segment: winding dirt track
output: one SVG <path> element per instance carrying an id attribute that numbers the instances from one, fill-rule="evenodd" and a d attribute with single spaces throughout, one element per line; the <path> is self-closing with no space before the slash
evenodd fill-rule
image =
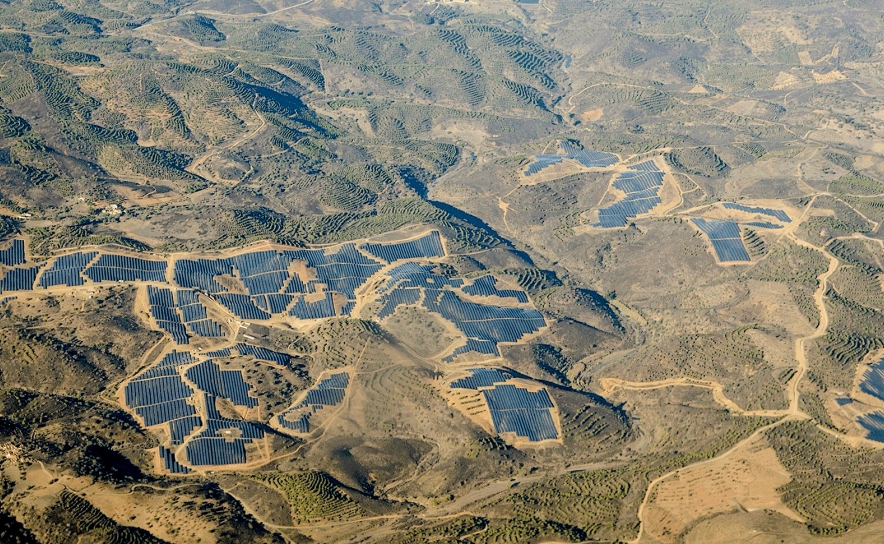
<path id="1" fill-rule="evenodd" d="M 820 337 L 826 334 L 829 323 L 829 317 L 823 300 L 829 278 L 838 268 L 838 260 L 825 250 L 800 239 L 790 232 L 788 236 L 794 243 L 824 254 L 829 260 L 829 268 L 818 276 L 818 287 L 814 294 L 814 301 L 819 311 L 820 319 L 817 328 L 809 335 L 795 340 L 796 373 L 787 386 L 787 396 L 789 400 L 789 408 L 785 410 L 745 411 L 724 395 L 722 386 L 716 382 L 686 378 L 665 380 L 656 382 L 629 382 L 605 377 L 601 381 L 606 392 L 617 388 L 639 390 L 645 390 L 676 386 L 691 386 L 712 389 L 714 400 L 731 411 L 743 415 L 780 417 L 781 419 L 758 429 L 722 454 L 666 473 L 653 480 L 649 484 L 637 514 L 639 521 L 639 532 L 636 538 L 630 542 L 636 544 L 640 542 L 644 533 L 644 511 L 656 486 L 663 481 L 689 468 L 700 466 L 725 458 L 759 436 L 762 433 L 787 421 L 809 419 L 809 416 L 800 410 L 800 398 L 799 385 L 807 370 L 806 342 Z"/>

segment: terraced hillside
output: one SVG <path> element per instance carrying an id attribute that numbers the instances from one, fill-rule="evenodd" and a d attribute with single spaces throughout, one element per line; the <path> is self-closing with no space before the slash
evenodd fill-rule
<path id="1" fill-rule="evenodd" d="M 884 440 L 884 288 L 880 48 L 884 35 L 879 5 L 861 0 L 840 3 L 696 2 L 374 2 L 9 0 L 0 14 L 0 541 L 39 542 L 704 542 L 770 535 L 796 543 L 837 536 L 860 542 L 880 540 L 884 518 L 875 463 Z"/>

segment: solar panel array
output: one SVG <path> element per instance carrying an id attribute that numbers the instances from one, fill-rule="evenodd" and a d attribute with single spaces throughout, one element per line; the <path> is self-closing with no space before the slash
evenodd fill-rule
<path id="1" fill-rule="evenodd" d="M 355 303 L 355 291 L 361 287 L 370 277 L 381 269 L 382 265 L 378 262 L 365 256 L 357 250 L 354 244 L 344 244 L 336 253 L 327 253 L 327 250 L 318 249 L 312 250 L 296 250 L 289 252 L 294 260 L 306 261 L 307 265 L 315 270 L 316 279 L 308 282 L 307 287 L 308 292 L 314 292 L 316 284 L 321 283 L 326 286 L 326 291 L 331 291 L 343 294 L 349 302 Z"/>
<path id="2" fill-rule="evenodd" d="M 322 380 L 315 386 L 308 391 L 304 399 L 295 406 L 277 417 L 278 423 L 284 428 L 301 433 L 310 433 L 310 426 L 309 421 L 312 414 L 326 406 L 333 406 L 342 402 L 344 398 L 350 377 L 347 372 L 333 374 Z"/>
<path id="3" fill-rule="evenodd" d="M 188 330 L 193 334 L 201 337 L 216 338 L 224 337 L 223 328 L 216 322 L 208 318 L 205 306 L 199 302 L 198 295 L 195 290 L 187 289 L 183 289 L 176 292 L 176 305 Z"/>
<path id="4" fill-rule="evenodd" d="M 444 257 L 444 249 L 442 245 L 441 237 L 438 231 L 432 231 L 431 233 L 418 239 L 406 242 L 391 244 L 365 244 L 360 247 L 372 255 L 389 263 L 399 260 L 421 258 Z"/>
<path id="5" fill-rule="evenodd" d="M 750 222 L 745 225 L 752 227 L 768 229 L 779 229 L 784 227 L 781 225 L 768 222 Z"/>
<path id="6" fill-rule="evenodd" d="M 9 269 L 0 281 L 0 293 L 7 291 L 21 291 L 32 290 L 38 274 L 43 265 L 38 265 L 26 268 L 15 268 Z"/>
<path id="7" fill-rule="evenodd" d="M 317 319 L 333 317 L 337 315 L 332 292 L 326 292 L 324 298 L 317 301 L 307 302 L 306 297 L 302 295 L 297 297 L 289 312 L 289 315 L 301 319 Z"/>
<path id="8" fill-rule="evenodd" d="M 213 294 L 227 291 L 227 289 L 215 280 L 215 276 L 224 275 L 233 276 L 232 262 L 228 259 L 202 259 L 192 260 L 182 259 L 176 261 L 174 267 L 174 282 L 182 288 L 195 288 Z"/>
<path id="9" fill-rule="evenodd" d="M 0 264 L 10 267 L 16 266 L 25 263 L 25 248 L 24 241 L 20 239 L 15 239 L 7 249 L 0 250 Z"/>
<path id="10" fill-rule="evenodd" d="M 884 412 L 877 411 L 871 413 L 859 416 L 857 420 L 860 425 L 866 429 L 867 433 L 866 438 L 879 442 L 884 442 Z"/>
<path id="11" fill-rule="evenodd" d="M 561 155 L 538 155 L 534 157 L 534 162 L 528 167 L 524 173 L 525 176 L 530 176 L 549 166 L 562 162 L 565 157 Z"/>
<path id="12" fill-rule="evenodd" d="M 727 202 L 722 205 L 727 209 L 737 210 L 750 213 L 754 213 L 766 215 L 773 217 L 785 223 L 790 223 L 791 219 L 785 211 L 775 209 L 759 207 L 752 207 L 734 203 Z"/>
<path id="13" fill-rule="evenodd" d="M 554 407 L 545 388 L 534 393 L 507 383 L 493 388 L 481 390 L 490 411 L 494 427 L 497 433 L 503 433 L 512 432 L 533 442 L 558 438 L 558 433 L 550 410 Z"/>
<path id="14" fill-rule="evenodd" d="M 270 319 L 271 315 L 255 305 L 249 296 L 241 294 L 229 293 L 217 293 L 211 296 L 220 304 L 230 310 L 233 314 L 242 319 L 253 320 L 263 320 Z"/>
<path id="15" fill-rule="evenodd" d="M 0 306 L 4 305 L 12 301 L 16 300 L 17 297 L 13 296 L 10 296 L 6 297 L 0 298 Z"/>
<path id="16" fill-rule="evenodd" d="M 692 221 L 709 239 L 720 262 L 749 262 L 750 258 L 741 238 L 741 232 L 738 224 L 731 221 L 708 220 L 701 218 L 693 218 Z"/>
<path id="17" fill-rule="evenodd" d="M 598 222 L 592 226 L 606 228 L 613 228 L 626 226 L 629 220 L 649 211 L 662 202 L 659 196 L 659 191 L 663 184 L 663 172 L 659 171 L 653 161 L 647 161 L 631 167 L 628 171 L 619 174 L 613 183 L 613 187 L 627 194 L 625 198 L 605 208 L 599 209 L 598 214 Z"/>
<path id="18" fill-rule="evenodd" d="M 864 393 L 868 394 L 881 400 L 884 400 L 884 360 L 880 360 L 869 367 L 864 373 L 862 380 L 859 384 L 860 390 Z"/>
<path id="19" fill-rule="evenodd" d="M 207 413 L 204 429 L 184 445 L 188 461 L 192 466 L 211 465 L 226 465 L 246 463 L 247 459 L 245 446 L 254 440 L 263 438 L 265 432 L 260 427 L 250 422 L 230 419 L 221 417 L 217 410 L 215 395 L 205 394 L 205 401 Z"/>
<path id="20" fill-rule="evenodd" d="M 522 303 L 527 303 L 528 299 L 526 293 L 520 290 L 499 290 L 496 286 L 497 278 L 487 275 L 476 279 L 472 284 L 467 286 L 462 289 L 467 294 L 482 296 L 495 296 L 503 298 L 513 298 Z"/>
<path id="21" fill-rule="evenodd" d="M 251 356 L 256 359 L 276 364 L 280 366 L 284 366 L 288 365 L 291 359 L 289 355 L 271 350 L 266 348 L 254 346 L 242 343 L 237 343 L 233 348 L 242 356 Z M 231 350 L 227 349 L 225 356 L 229 356 Z M 218 355 L 209 355 L 213 357 Z"/>
<path id="22" fill-rule="evenodd" d="M 44 288 L 59 285 L 64 285 L 70 287 L 84 285 L 84 280 L 81 273 L 85 268 L 96 256 L 98 252 L 77 252 L 72 254 L 61 256 L 56 259 L 51 268 L 45 271 L 40 278 L 39 285 Z"/>
<path id="23" fill-rule="evenodd" d="M 288 268 L 293 259 L 291 252 L 280 253 L 272 250 L 241 254 L 230 259 L 239 273 L 239 277 L 250 295 L 258 295 L 272 293 L 278 293 L 286 283 L 289 278 Z"/>
<path id="24" fill-rule="evenodd" d="M 486 368 L 475 368 L 470 370 L 471 375 L 451 382 L 450 388 L 455 389 L 468 389 L 477 390 L 484 387 L 489 387 L 497 383 L 505 382 L 513 377 L 510 373 L 496 369 Z"/>
<path id="25" fill-rule="evenodd" d="M 378 291 L 383 305 L 379 314 L 381 318 L 388 316 L 401 304 L 415 304 L 419 299 L 417 292 L 423 292 L 423 307 L 452 322 L 467 338 L 466 345 L 457 349 L 446 361 L 451 361 L 459 355 L 470 351 L 492 355 L 499 355 L 497 344 L 501 342 L 516 342 L 525 335 L 536 331 L 546 325 L 542 313 L 533 309 L 509 308 L 479 304 L 461 299 L 451 288 L 462 288 L 463 280 L 449 278 L 433 273 L 430 267 L 411 262 L 407 262 L 393 268 L 389 273 L 389 279 Z M 525 302 L 528 297 L 523 294 Z"/>
<path id="26" fill-rule="evenodd" d="M 526 177 L 532 175 L 547 167 L 560 162 L 566 158 L 574 160 L 587 167 L 607 167 L 617 163 L 619 159 L 615 154 L 578 148 L 570 142 L 566 140 L 561 142 L 561 147 L 564 155 L 553 154 L 537 155 L 534 161 L 525 172 Z"/>
<path id="27" fill-rule="evenodd" d="M 566 154 L 567 158 L 573 159 L 579 162 L 586 167 L 607 167 L 617 163 L 619 159 L 615 154 L 578 148 L 566 140 L 561 142 L 562 149 Z"/>
<path id="28" fill-rule="evenodd" d="M 209 359 L 187 369 L 185 376 L 202 391 L 217 397 L 227 398 L 235 405 L 250 408 L 257 406 L 257 400 L 249 396 L 250 385 L 243 379 L 242 370 L 221 370 L 217 364 Z"/>
<path id="29" fill-rule="evenodd" d="M 85 270 L 85 274 L 92 282 L 113 281 L 123 282 L 140 281 L 165 282 L 165 278 L 167 263 L 163 261 L 156 261 L 120 255 L 108 254 L 101 254 L 95 263 Z"/>
<path id="30" fill-rule="evenodd" d="M 174 453 L 160 445 L 159 450 L 159 457 L 163 460 L 164 466 L 168 471 L 174 474 L 186 474 L 190 472 L 190 469 L 185 466 L 180 464 L 176 459 Z"/>
<path id="31" fill-rule="evenodd" d="M 193 359 L 189 353 L 173 351 L 164 357 L 161 361 L 134 377 L 127 385 L 124 390 L 125 404 L 139 416 L 147 427 L 197 415 L 193 405 L 186 402 L 195 392 L 185 383 L 177 372 L 178 367 L 192 363 Z"/>
<path id="32" fill-rule="evenodd" d="M 176 343 L 180 345 L 185 345 L 189 343 L 189 339 L 180 315 L 177 311 L 171 290 L 164 288 L 157 288 L 151 285 L 147 286 L 148 301 L 150 305 L 150 314 L 155 319 L 157 326 L 169 334 Z"/>

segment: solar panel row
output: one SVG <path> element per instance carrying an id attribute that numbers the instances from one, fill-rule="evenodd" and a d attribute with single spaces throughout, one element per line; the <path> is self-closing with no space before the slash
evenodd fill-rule
<path id="1" fill-rule="evenodd" d="M 350 377 L 346 371 L 328 376 L 308 391 L 304 399 L 295 406 L 277 417 L 278 423 L 284 428 L 307 434 L 310 430 L 309 420 L 312 414 L 323 407 L 336 405 L 343 401 Z"/>
<path id="2" fill-rule="evenodd" d="M 159 455 L 166 469 L 167 470 L 174 474 L 186 474 L 190 472 L 190 469 L 185 466 L 180 464 L 176 459 L 172 451 L 160 446 L 159 449 Z"/>
<path id="3" fill-rule="evenodd" d="M 444 257 L 444 252 L 439 231 L 433 231 L 425 236 L 415 240 L 393 244 L 366 244 L 360 247 L 370 254 L 389 263 L 400 260 L 419 258 Z"/>
<path id="4" fill-rule="evenodd" d="M 884 412 L 878 411 L 862 415 L 857 418 L 859 424 L 866 429 L 867 433 L 866 438 L 879 442 L 884 442 Z"/>
<path id="5" fill-rule="evenodd" d="M 176 310 L 172 293 L 170 289 L 162 288 L 157 288 L 148 284 L 147 291 L 151 316 L 155 319 L 157 326 L 169 334 L 178 345 L 185 345 L 189 343 L 189 337 L 180 316 Z"/>
<path id="6" fill-rule="evenodd" d="M 304 296 L 298 296 L 295 302 L 289 311 L 289 315 L 301 319 L 317 319 L 333 317 L 337 314 L 334 304 L 333 296 L 331 292 L 326 292 L 325 298 L 314 302 L 307 302 Z"/>
<path id="7" fill-rule="evenodd" d="M 779 229 L 784 227 L 781 225 L 768 222 L 750 222 L 745 224 L 752 227 L 768 229 Z"/>
<path id="8" fill-rule="evenodd" d="M 500 352 L 497 347 L 497 343 L 489 340 L 480 340 L 468 338 L 465 345 L 457 348 L 448 356 L 443 358 L 443 362 L 451 362 L 459 356 L 466 353 L 472 352 L 482 354 L 499 356 Z"/>
<path id="9" fill-rule="evenodd" d="M 165 356 L 162 360 L 134 377 L 127 385 L 124 391 L 124 403 L 144 420 L 144 426 L 151 426 L 197 415 L 194 407 L 185 401 L 193 395 L 193 390 L 185 384 L 175 370 L 179 367 L 190 363 L 194 360 L 188 352 L 172 352 Z"/>
<path id="10" fill-rule="evenodd" d="M 576 160 L 586 167 L 607 167 L 617 163 L 619 159 L 615 154 L 583 149 L 577 147 L 567 141 L 561 141 L 562 150 L 566 153 L 568 158 Z"/>
<path id="11" fill-rule="evenodd" d="M 258 426 L 249 422 L 224 418 L 219 415 L 216 404 L 216 396 L 209 394 L 205 394 L 205 401 L 207 416 L 204 429 L 186 444 L 185 449 L 189 463 L 194 466 L 207 465 L 221 465 L 242 464 L 247 461 L 245 446 L 253 440 L 263 438 L 265 432 Z"/>
<path id="12" fill-rule="evenodd" d="M 554 407 L 545 389 L 535 392 L 504 383 L 493 388 L 481 390 L 490 412 L 495 429 L 498 433 L 513 432 L 532 441 L 538 441 L 557 438 L 558 433 L 549 410 Z"/>
<path id="13" fill-rule="evenodd" d="M 613 187 L 626 193 L 626 198 L 598 211 L 598 221 L 594 226 L 606 228 L 625 227 L 630 219 L 650 211 L 663 201 L 658 196 L 659 190 L 662 185 L 663 173 L 659 171 L 653 161 L 646 161 L 619 175 L 613 183 Z"/>
<path id="14" fill-rule="evenodd" d="M 533 163 L 525 170 L 524 175 L 529 176 L 535 174 L 541 170 L 555 164 L 562 162 L 565 157 L 560 155 L 536 155 Z"/>
<path id="15" fill-rule="evenodd" d="M 257 400 L 249 396 L 250 385 L 243 378 L 241 370 L 221 370 L 217 364 L 209 359 L 188 369 L 185 374 L 187 378 L 203 391 L 217 397 L 223 397 L 228 399 L 235 405 L 251 408 L 257 406 Z"/>
<path id="16" fill-rule="evenodd" d="M 0 264 L 10 267 L 16 266 L 25 263 L 25 248 L 24 241 L 20 239 L 14 239 L 8 248 L 0 250 Z"/>
<path id="17" fill-rule="evenodd" d="M 251 356 L 259 360 L 274 363 L 280 366 L 285 366 L 289 363 L 291 358 L 289 355 L 271 350 L 266 348 L 254 346 L 242 343 L 237 343 L 234 347 L 240 356 Z M 231 350 L 227 349 L 225 356 L 229 356 Z M 211 356 L 219 356 L 217 355 L 210 355 Z"/>
<path id="18" fill-rule="evenodd" d="M 861 381 L 859 385 L 861 391 L 879 399 L 884 401 L 884 360 L 880 360 L 869 367 L 864 373 Z"/>
<path id="19" fill-rule="evenodd" d="M 164 282 L 167 264 L 165 261 L 156 261 L 120 255 L 108 254 L 101 254 L 92 266 L 87 268 L 84 273 L 92 282 L 113 281 L 141 281 Z"/>
<path id="20" fill-rule="evenodd" d="M 771 216 L 783 222 L 790 223 L 791 219 L 785 211 L 776 209 L 759 207 L 752 207 L 734 203 L 727 202 L 722 205 L 727 209 L 737 210 L 750 213 L 754 213 Z"/>
<path id="21" fill-rule="evenodd" d="M 38 265 L 27 268 L 13 268 L 8 270 L 0 282 L 0 293 L 7 291 L 21 291 L 32 290 L 38 274 L 43 265 Z"/>
<path id="22" fill-rule="evenodd" d="M 378 314 L 378 319 L 383 319 L 392 314 L 399 305 L 410 305 L 418 303 L 422 294 L 419 288 L 400 288 L 382 295 L 379 300 L 384 304 Z"/>
<path id="23" fill-rule="evenodd" d="M 496 369 L 482 368 L 475 368 L 470 370 L 471 375 L 451 382 L 450 388 L 455 389 L 469 389 L 476 390 L 483 387 L 489 387 L 496 383 L 502 383 L 513 377 L 510 373 Z"/>
<path id="24" fill-rule="evenodd" d="M 749 262 L 750 258 L 741 238 L 741 232 L 738 224 L 730 221 L 706 220 L 702 218 L 695 218 L 691 220 L 709 239 L 720 262 Z"/>
<path id="25" fill-rule="evenodd" d="M 217 293 L 212 296 L 216 301 L 230 310 L 235 315 L 241 319 L 256 320 L 263 320 L 270 319 L 271 315 L 257 307 L 247 295 L 230 293 Z"/>
<path id="26" fill-rule="evenodd" d="M 272 293 L 263 295 L 252 296 L 252 299 L 256 306 L 269 313 L 274 314 L 284 313 L 293 299 L 293 295 L 287 294 Z"/>
<path id="27" fill-rule="evenodd" d="M 495 296 L 503 298 L 513 298 L 522 303 L 527 303 L 528 299 L 525 292 L 518 290 L 499 290 L 496 286 L 497 278 L 487 275 L 476 279 L 472 284 L 467 286 L 462 289 L 465 293 L 480 296 Z"/>
<path id="28" fill-rule="evenodd" d="M 196 416 L 187 417 L 170 421 L 169 425 L 171 441 L 172 445 L 180 445 L 186 437 L 190 435 L 194 430 L 202 425 L 202 421 L 200 417 Z"/>
<path id="29" fill-rule="evenodd" d="M 184 288 L 196 288 L 208 293 L 216 293 L 227 292 L 226 288 L 216 281 L 214 277 L 220 275 L 233 275 L 232 262 L 228 259 L 204 259 L 192 260 L 183 259 L 175 261 L 174 272 L 174 280 L 177 285 Z"/>
<path id="30" fill-rule="evenodd" d="M 84 280 L 80 274 L 89 262 L 91 262 L 97 254 L 97 252 L 77 252 L 72 254 L 66 255 L 56 258 L 51 268 L 45 271 L 40 278 L 39 285 L 44 288 L 59 285 L 65 285 L 69 287 L 84 285 Z"/>
<path id="31" fill-rule="evenodd" d="M 245 446 L 246 441 L 239 439 L 228 441 L 223 438 L 193 438 L 185 447 L 187 458 L 190 464 L 195 466 L 212 465 L 225 465 L 244 464 L 247 460 Z"/>

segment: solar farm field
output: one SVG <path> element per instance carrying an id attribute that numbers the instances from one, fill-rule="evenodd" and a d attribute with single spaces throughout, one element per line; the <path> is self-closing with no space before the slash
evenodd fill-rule
<path id="1" fill-rule="evenodd" d="M 706 220 L 702 218 L 696 218 L 691 221 L 706 235 L 714 250 L 719 262 L 747 262 L 751 260 L 743 243 L 739 225 L 735 222 L 712 220 Z"/>

